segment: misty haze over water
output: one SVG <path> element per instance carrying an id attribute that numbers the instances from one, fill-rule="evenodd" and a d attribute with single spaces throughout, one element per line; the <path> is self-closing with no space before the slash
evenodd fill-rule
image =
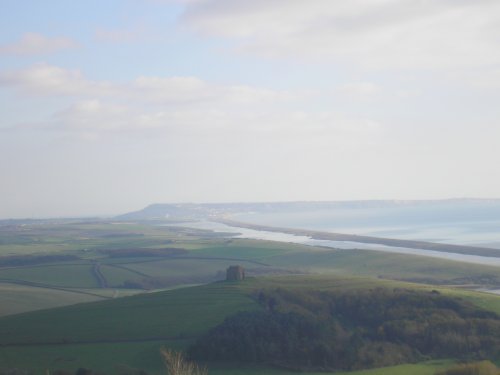
<path id="1" fill-rule="evenodd" d="M 323 209 L 289 212 L 243 213 L 232 216 L 236 220 L 256 224 L 290 228 L 295 228 L 381 237 L 446 243 L 462 245 L 473 245 L 500 249 L 500 203 L 496 201 L 438 201 L 426 203 L 410 203 L 379 205 L 375 207 L 371 205 L 363 205 L 330 209 Z"/>
<path id="2" fill-rule="evenodd" d="M 234 224 L 204 220 L 182 224 L 186 226 L 226 233 L 228 237 L 257 239 L 295 243 L 326 248 L 372 250 L 396 253 L 419 255 L 471 263 L 500 266 L 500 251 L 498 257 L 438 251 L 415 248 L 391 246 L 381 244 L 319 239 L 313 239 L 307 236 L 262 229 L 240 227 L 238 223 L 248 223 L 280 228 L 307 229 L 318 231 L 433 242 L 494 248 L 500 249 L 500 202 L 495 200 L 448 200 L 446 201 L 411 201 L 407 202 L 381 201 L 338 202 L 303 204 L 292 203 L 288 204 L 265 204 L 255 205 L 256 211 L 243 213 L 232 213 L 230 217 Z"/>

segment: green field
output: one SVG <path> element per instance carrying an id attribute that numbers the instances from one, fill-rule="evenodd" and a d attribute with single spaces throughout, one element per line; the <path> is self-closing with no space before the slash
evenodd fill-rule
<path id="1" fill-rule="evenodd" d="M 35 312 L 4 317 L 0 319 L 0 344 L 39 343 L 56 343 L 73 342 L 166 339 L 193 337 L 222 321 L 224 317 L 238 311 L 258 308 L 256 302 L 246 295 L 239 286 L 223 283 L 217 283 L 199 287 L 179 289 L 171 291 L 143 294 L 136 296 Z"/>
<path id="2" fill-rule="evenodd" d="M 16 226 L 0 227 L 0 256 L 8 255 L 29 254 L 37 252 L 62 252 L 82 250 L 92 250 L 128 247 L 151 247 L 164 245 L 166 241 L 174 240 L 179 241 L 192 239 L 193 235 L 203 232 L 195 230 L 180 230 L 159 226 L 100 221 L 101 222 L 85 222 L 73 220 L 47 220 L 34 223 L 20 224 Z"/>
<path id="3" fill-rule="evenodd" d="M 0 269 L 0 279 L 7 280 L 25 281 L 58 287 L 77 288 L 94 288 L 99 286 L 92 274 L 92 266 L 88 264 L 77 265 L 73 264 L 61 264 L 59 265 L 54 265 Z"/>
<path id="4" fill-rule="evenodd" d="M 214 242 L 212 246 L 206 246 L 193 251 L 193 254 L 207 256 L 256 260 L 259 260 L 265 263 L 268 258 L 276 257 L 280 255 L 287 255 L 298 252 L 307 252 L 311 250 L 310 246 L 288 243 L 260 240 L 238 239 L 233 239 L 224 241 Z"/>
<path id="5" fill-rule="evenodd" d="M 246 268 L 250 268 L 259 266 L 249 262 L 240 260 L 237 261 L 233 260 L 209 259 L 211 258 L 203 259 L 192 258 L 190 259 L 176 259 L 160 260 L 137 263 L 127 264 L 127 268 L 154 277 L 163 277 L 172 280 L 173 284 L 177 279 L 177 284 L 186 284 L 198 280 L 207 280 L 212 281 L 216 279 L 218 271 L 224 279 L 225 275 L 225 270 L 236 262 Z M 219 280 L 222 277 L 218 276 Z"/>
<path id="6" fill-rule="evenodd" d="M 391 279 L 395 279 L 420 282 L 431 284 L 472 285 L 487 282 L 497 283 L 500 279 L 500 267 L 473 264 L 428 257 L 366 250 L 311 250 L 284 254 L 265 259 L 268 264 L 284 267 L 295 267 L 299 266 L 304 270 L 320 272 L 341 272 L 352 275 L 369 276 Z"/>
<path id="7" fill-rule="evenodd" d="M 0 283 L 0 291 L 1 301 L 0 308 L 0 316 L 15 314 L 30 311 L 55 307 L 100 300 L 104 299 L 104 297 L 98 297 L 98 295 L 93 293 L 91 294 L 53 289 L 32 287 L 30 286 L 5 283 Z M 90 293 L 90 291 L 83 291 Z"/>
<path id="8" fill-rule="evenodd" d="M 175 341 L 165 341 L 138 343 L 89 344 L 49 346 L 38 346 L 19 348 L 2 348 L 0 369 L 17 367 L 21 363 L 25 364 L 24 368 L 31 370 L 37 374 L 44 374 L 46 369 L 67 369 L 72 370 L 82 367 L 97 369 L 108 374 L 117 374 L 135 369 L 142 369 L 151 374 L 164 374 L 163 365 L 160 358 L 159 351 L 160 347 L 165 346 L 175 349 L 184 347 L 191 342 L 179 340 Z M 336 375 L 433 375 L 436 371 L 452 366 L 454 361 L 449 360 L 432 361 L 416 364 L 401 365 L 376 369 L 348 372 L 335 372 Z M 298 372 L 282 370 L 259 366 L 236 364 L 209 364 L 209 375 L 294 375 Z M 324 375 L 333 373 L 318 373 L 310 372 L 303 375 Z M 25 359 L 29 358 L 28 364 Z"/>
<path id="9" fill-rule="evenodd" d="M 381 286 L 435 290 L 469 300 L 478 306 L 500 313 L 500 296 L 447 286 L 500 287 L 500 273 L 498 268 L 423 257 L 364 250 L 335 250 L 288 243 L 243 239 L 230 239 L 202 230 L 143 224 L 63 221 L 22 225 L 12 228 L 0 227 L 0 256 L 27 254 L 64 254 L 78 256 L 75 261 L 0 267 L 0 344 L 9 345 L 0 347 L 0 369 L 16 367 L 29 368 L 41 373 L 47 369 L 89 367 L 112 373 L 119 373 L 131 368 L 142 368 L 153 374 L 162 373 L 158 350 L 161 345 L 183 349 L 195 338 L 237 311 L 261 308 L 252 297 L 261 288 L 293 288 L 319 290 L 343 290 Z M 401 374 L 433 374 L 435 370 L 450 365 L 451 361 L 433 362 L 349 373 L 358 375 Z M 145 256 L 109 257 L 105 250 L 184 248 L 184 254 L 174 257 L 157 257 Z M 258 276 L 240 284 L 218 283 L 165 291 L 160 290 L 210 282 L 222 278 L 227 267 L 234 264 L 243 265 L 250 276 Z M 210 364 L 210 374 L 251 374 L 288 375 L 292 372 L 247 366 Z M 136 289 L 124 289 L 123 285 L 130 281 L 138 283 Z M 152 290 L 139 289 L 142 285 L 150 286 Z M 406 285 L 402 280 L 415 282 Z"/>
<path id="10" fill-rule="evenodd" d="M 226 268 L 230 265 L 241 262 L 251 274 L 251 269 L 260 269 L 260 273 L 275 272 L 275 268 L 262 271 L 265 265 L 261 264 L 264 258 L 300 251 L 306 251 L 309 247 L 265 241 L 243 240 L 229 240 L 215 236 L 209 232 L 185 228 L 104 222 L 95 223 L 69 222 L 56 223 L 48 221 L 8 228 L 0 227 L 0 254 L 8 255 L 35 254 L 54 254 L 75 255 L 82 260 L 45 264 L 32 264 L 0 267 L 0 284 L 7 283 L 5 288 L 0 288 L 0 298 L 9 301 L 9 306 L 0 310 L 1 315 L 89 301 L 89 296 L 81 293 L 71 294 L 71 298 L 52 298 L 55 292 L 53 288 L 70 290 L 85 289 L 92 294 L 103 294 L 109 297 L 129 294 L 121 290 L 126 284 L 129 289 L 131 281 L 138 288 L 166 288 L 214 281 L 221 278 Z M 146 257 L 114 258 L 108 257 L 99 250 L 114 249 L 159 248 L 174 247 L 190 251 L 181 259 L 171 259 Z M 102 281 L 93 273 L 94 266 L 92 262 L 100 263 L 100 270 L 109 291 L 102 289 Z M 24 286 L 23 292 L 13 298 L 8 290 L 13 282 Z"/>
<path id="11" fill-rule="evenodd" d="M 161 289 L 210 282 L 221 278 L 226 267 L 235 263 L 245 266 L 249 275 L 300 273 L 317 274 L 353 275 L 413 281 L 437 285 L 470 285 L 499 287 L 500 283 L 498 268 L 415 256 L 360 250 L 336 250 L 286 243 L 244 239 L 226 239 L 207 231 L 186 228 L 154 225 L 105 222 L 43 221 L 36 224 L 20 225 L 16 227 L 0 227 L 0 254 L 64 254 L 76 256 L 76 261 L 0 268 L 0 285 L 5 282 L 38 287 L 25 289 L 14 299 L 6 288 L 0 288 L 0 298 L 11 301 L 8 307 L 1 309 L 0 315 L 88 301 L 90 296 L 83 294 L 72 294 L 70 298 L 51 298 L 55 294 L 51 288 L 76 289 L 89 289 L 92 294 L 102 294 L 110 298 L 130 293 L 120 289 L 125 285 L 129 288 Z M 102 250 L 110 249 L 165 248 L 185 249 L 186 253 L 180 258 L 163 258 L 139 257 L 119 258 L 108 257 Z M 107 290 L 93 271 L 93 262 L 98 262 Z"/>
<path id="12" fill-rule="evenodd" d="M 367 289 L 375 287 L 398 287 L 431 289 L 422 285 L 363 278 L 320 276 L 283 276 L 251 279 L 241 283 L 218 283 L 169 291 L 144 294 L 136 296 L 9 316 L 0 319 L 0 367 L 22 366 L 42 371 L 41 366 L 48 369 L 65 368 L 72 369 L 84 365 L 110 371 L 117 365 L 146 369 L 153 373 L 161 373 L 161 367 L 157 355 L 158 348 L 163 345 L 176 348 L 183 348 L 195 338 L 237 311 L 261 308 L 251 297 L 261 288 L 292 288 L 330 291 L 334 290 Z M 389 369 L 364 371 L 353 374 L 396 374 L 400 371 L 411 374 L 432 374 L 435 369 L 449 364 L 451 362 L 433 362 L 423 364 L 399 366 Z M 456 294 L 500 314 L 500 297 L 489 294 L 442 288 L 441 293 Z M 257 369 L 237 366 L 239 373 L 234 369 L 214 364 L 211 374 L 292 374 L 284 371 Z M 14 344 L 30 344 L 30 346 L 10 346 Z"/>
<path id="13" fill-rule="evenodd" d="M 410 364 L 366 370 L 347 372 L 336 372 L 332 373 L 326 372 L 314 372 L 302 373 L 309 375 L 324 375 L 328 374 L 343 375 L 434 375 L 435 372 L 450 367 L 454 362 L 450 360 L 444 360 L 440 361 L 430 361 L 417 364 Z M 249 367 L 239 368 L 233 365 L 232 367 L 225 368 L 222 366 L 211 368 L 209 372 L 212 375 L 268 375 L 296 375 L 298 372 L 258 367 Z"/>
<path id="14" fill-rule="evenodd" d="M 123 286 L 125 281 L 139 278 L 143 277 L 132 270 L 124 269 L 126 268 L 114 267 L 112 263 L 112 265 L 102 265 L 100 269 L 101 272 L 107 281 L 109 288 L 117 288 Z"/>
<path id="15" fill-rule="evenodd" d="M 155 374 L 161 372 L 162 364 L 159 354 L 160 347 L 164 345 L 173 348 L 187 345 L 186 340 L 166 341 L 118 343 L 82 344 L 51 345 L 24 347 L 16 347 L 2 348 L 0 356 L 0 369 L 20 367 L 33 371 L 38 374 L 45 374 L 45 369 L 68 369 L 72 371 L 81 367 L 96 369 L 108 374 L 119 373 L 125 369 L 138 368 Z"/>

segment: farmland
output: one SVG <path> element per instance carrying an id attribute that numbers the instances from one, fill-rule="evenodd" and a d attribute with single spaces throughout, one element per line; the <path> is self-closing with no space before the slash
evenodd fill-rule
<path id="1" fill-rule="evenodd" d="M 3 367 L 21 364 L 20 358 L 30 358 L 29 368 L 40 370 L 40 366 L 48 368 L 75 368 L 80 365 L 110 371 L 120 364 L 127 367 L 142 368 L 155 373 L 159 372 L 161 364 L 157 355 L 158 348 L 163 345 L 176 348 L 184 348 L 200 335 L 238 311 L 249 311 L 262 309 L 251 296 L 263 288 L 276 288 L 329 291 L 364 290 L 374 287 L 394 288 L 400 287 L 430 290 L 430 287 L 393 281 L 387 281 L 362 278 L 321 276 L 274 276 L 247 280 L 243 283 L 215 283 L 202 286 L 145 294 L 124 298 L 83 304 L 11 316 L 0 319 L 1 355 Z M 482 305 L 500 313 L 499 299 L 495 295 L 461 291 L 459 296 L 475 303 L 480 297 Z M 437 366 L 435 361 L 431 364 L 407 365 L 416 374 L 426 374 Z M 230 373 L 235 368 L 224 370 L 224 365 L 214 364 L 211 373 L 218 374 Z M 441 293 L 456 295 L 453 289 L 439 288 Z M 287 372 L 266 369 L 263 373 L 278 374 Z M 252 366 L 240 373 L 253 373 Z"/>
<path id="2" fill-rule="evenodd" d="M 161 290 L 216 281 L 224 278 L 224 270 L 231 264 L 242 264 L 250 275 L 291 274 L 313 274 L 317 273 L 364 276 L 441 285 L 460 285 L 494 287 L 500 285 L 498 268 L 422 257 L 362 250 L 341 250 L 318 248 L 297 244 L 258 240 L 227 238 L 224 234 L 178 226 L 167 222 L 146 222 L 80 221 L 76 220 L 56 221 L 47 220 L 6 225 L 0 226 L 0 284 L 0 297 L 9 301 L 9 305 L 0 309 L 0 315 L 129 295 L 154 290 Z M 12 293 L 12 287 L 22 288 L 22 293 Z"/>
<path id="3" fill-rule="evenodd" d="M 155 374 L 162 370 L 158 350 L 161 345 L 182 349 L 192 344 L 196 338 L 238 311 L 256 311 L 263 308 L 254 299 L 256 291 L 265 288 L 287 288 L 325 291 L 367 289 L 375 286 L 393 288 L 402 286 L 416 290 L 433 290 L 469 301 L 479 307 L 500 313 L 500 298 L 491 294 L 474 292 L 471 288 L 499 286 L 498 268 L 415 256 L 362 250 L 335 250 L 288 243 L 227 237 L 223 234 L 154 222 L 68 221 L 61 222 L 43 221 L 35 224 L 21 224 L 0 227 L 0 295 L 3 302 L 0 311 L 0 368 L 25 367 L 39 373 L 47 369 L 89 367 L 112 373 L 139 368 Z M 404 370 L 408 374 L 429 374 L 453 362 L 432 361 L 377 370 L 365 370 L 351 374 L 389 374 Z M 286 370 L 215 363 L 210 365 L 211 374 L 290 374 Z M 240 284 L 218 282 L 225 277 L 225 269 L 232 264 L 243 265 L 250 279 Z"/>

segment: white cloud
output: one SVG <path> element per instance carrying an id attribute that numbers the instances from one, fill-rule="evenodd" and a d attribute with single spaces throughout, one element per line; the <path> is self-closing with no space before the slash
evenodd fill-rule
<path id="1" fill-rule="evenodd" d="M 104 155 L 119 144 L 141 145 L 138 152 L 150 152 L 150 144 L 156 144 L 155 153 L 169 159 L 168 175 L 185 182 L 186 187 L 198 179 L 210 178 L 207 173 L 219 173 L 221 181 L 232 182 L 232 173 L 249 175 L 256 174 L 265 180 L 275 178 L 275 168 L 290 168 L 286 174 L 293 183 L 295 176 L 309 176 L 324 171 L 324 163 L 341 165 L 345 157 L 357 157 L 373 151 L 384 130 L 382 125 L 367 116 L 342 113 L 330 105 L 324 112 L 312 105 L 317 99 L 310 92 L 278 90 L 253 86 L 213 83 L 194 77 L 171 77 L 141 76 L 131 81 L 118 84 L 88 79 L 82 72 L 45 64 L 39 64 L 29 68 L 0 74 L 0 85 L 17 89 L 24 93 L 48 96 L 62 96 L 74 102 L 65 108 L 56 110 L 37 121 L 29 121 L 10 132 L 9 136 L 33 134 L 43 135 L 57 142 L 98 148 Z M 136 156 L 127 153 L 123 158 L 127 169 Z M 145 168 L 150 168 L 155 162 L 154 158 Z M 99 169 L 102 165 L 93 163 L 93 167 Z"/>
<path id="2" fill-rule="evenodd" d="M 97 99 L 89 99 L 75 102 L 67 108 L 57 112 L 42 124 L 47 129 L 69 133 L 75 133 L 89 139 L 107 138 L 111 136 L 135 137 L 139 135 L 146 137 L 153 135 L 169 135 L 189 132 L 207 128 L 216 127 L 218 117 L 224 117 L 214 111 L 210 112 L 204 112 L 186 110 L 182 111 L 176 110 L 167 111 L 156 109 L 149 111 L 137 107 L 114 104 Z M 38 124 L 30 124 L 33 129 Z"/>
<path id="3" fill-rule="evenodd" d="M 79 131 L 83 132 L 96 131 L 109 131 L 120 130 L 128 126 L 130 120 L 129 116 L 129 112 L 126 107 L 112 104 L 105 104 L 97 99 L 86 100 L 78 101 L 68 108 L 55 114 L 54 118 L 62 130 L 67 131 Z"/>
<path id="4" fill-rule="evenodd" d="M 500 63 L 500 44 L 497 36 L 500 32 L 500 2 L 492 0 L 469 1 L 461 0 L 440 0 L 432 1 L 410 0 L 351 0 L 347 1 L 315 0 L 310 1 L 296 0 L 205 0 L 187 4 L 182 21 L 201 34 L 235 39 L 237 51 L 273 58 L 292 58 L 309 61 L 355 63 L 365 68 L 374 69 L 400 68 L 405 69 L 442 69 L 475 67 Z"/>
<path id="5" fill-rule="evenodd" d="M 169 105 L 200 105 L 204 104 L 220 106 L 233 105 L 246 105 L 254 103 L 267 104 L 290 101 L 302 97 L 310 96 L 310 92 L 291 92 L 284 90 L 275 90 L 244 85 L 218 84 L 205 81 L 196 77 L 182 76 L 165 77 L 149 76 L 141 76 L 132 81 L 121 84 L 104 81 L 95 81 L 87 79 L 80 70 L 70 70 L 44 63 L 40 63 L 24 69 L 0 73 L 0 86 L 8 86 L 18 88 L 24 93 L 32 95 L 68 95 L 84 97 L 112 97 L 118 99 Z"/>
<path id="6" fill-rule="evenodd" d="M 299 96 L 308 95 L 303 93 L 293 93 L 286 91 L 274 90 L 243 85 L 220 85 L 207 82 L 195 77 L 152 77 L 140 76 L 132 84 L 131 90 L 138 95 L 152 101 L 177 104 L 180 103 L 206 102 L 215 103 L 217 102 L 247 104 L 257 102 L 271 102 L 283 100 L 289 100 Z"/>
<path id="7" fill-rule="evenodd" d="M 140 76 L 128 82 L 118 83 L 90 80 L 79 70 L 70 70 L 44 63 L 20 70 L 0 74 L 0 86 L 11 87 L 29 95 L 60 96 L 73 100 L 72 104 L 63 109 L 55 110 L 52 115 L 38 121 L 31 121 L 17 128 L 31 131 L 37 129 L 88 141 L 99 141 L 115 139 L 165 139 L 169 146 L 176 142 L 172 139 L 189 139 L 201 149 L 206 149 L 205 142 L 210 141 L 223 148 L 247 142 L 258 148 L 262 142 L 267 143 L 271 153 L 279 152 L 279 148 L 286 148 L 290 152 L 307 144 L 307 150 L 327 154 L 335 147 L 335 151 L 357 149 L 375 142 L 382 126 L 368 117 L 341 113 L 330 105 L 328 110 L 312 109 L 319 92 L 276 90 L 254 86 L 213 83 L 191 76 L 160 77 L 156 76 Z M 368 95 L 378 89 L 373 83 L 357 82 L 342 88 L 349 91 Z M 274 142 L 278 145 L 275 150 L 271 146 Z"/>
<path id="8" fill-rule="evenodd" d="M 381 89 L 377 84 L 370 82 L 351 82 L 339 86 L 338 89 L 340 93 L 355 97 L 367 97 L 375 95 L 379 93 Z"/>
<path id="9" fill-rule="evenodd" d="M 27 55 L 25 56 L 35 55 L 50 54 L 62 50 L 78 47 L 78 43 L 71 39 L 66 37 L 47 37 L 38 33 L 25 33 L 21 38 L 21 39 L 13 43 L 7 44 L 0 46 L 0 55 Z"/>
<path id="10" fill-rule="evenodd" d="M 128 30 L 121 30 L 117 29 L 113 30 L 109 29 L 99 28 L 95 30 L 95 36 L 96 40 L 104 42 L 117 43 L 131 42 L 136 40 L 137 36 L 135 32 Z"/>
<path id="11" fill-rule="evenodd" d="M 95 99 L 77 101 L 69 107 L 56 113 L 41 126 L 53 130 L 78 134 L 89 139 L 105 138 L 113 134 L 126 137 L 131 136 L 182 136 L 199 140 L 215 138 L 223 138 L 229 140 L 238 140 L 256 137 L 263 137 L 274 140 L 328 142 L 329 147 L 333 145 L 343 148 L 358 144 L 364 144 L 372 142 L 375 136 L 380 133 L 381 127 L 377 122 L 369 119 L 349 116 L 341 113 L 329 112 L 314 112 L 291 110 L 259 110 L 257 106 L 249 108 L 245 111 L 238 111 L 189 108 L 168 110 L 157 108 L 147 111 L 141 108 L 114 104 Z M 30 128 L 39 127 L 41 124 L 30 124 Z"/>
<path id="12" fill-rule="evenodd" d="M 100 42 L 111 43 L 129 43 L 136 42 L 145 37 L 146 31 L 144 26 L 140 24 L 134 27 L 118 29 L 118 28 L 113 29 L 100 27 L 96 28 L 94 35 L 95 40 Z"/>
<path id="13" fill-rule="evenodd" d="M 12 86 L 21 89 L 24 93 L 39 95 L 85 95 L 108 94 L 115 91 L 116 87 L 109 83 L 92 81 L 85 78 L 80 70 L 70 70 L 44 63 L 40 63 L 25 69 L 18 70 L 0 73 L 0 86 Z"/>
<path id="14" fill-rule="evenodd" d="M 500 88 L 500 68 L 496 67 L 485 68 L 480 70 L 468 70 L 456 72 L 456 71 L 448 73 L 448 77 L 454 80 L 460 81 L 464 83 L 469 86 L 480 89 L 495 90 Z"/>
<path id="15" fill-rule="evenodd" d="M 196 102 L 208 100 L 212 97 L 211 87 L 208 83 L 195 77 L 156 77 L 140 76 L 132 82 L 134 92 L 140 93 L 143 98 L 146 97 L 150 100 L 157 101 L 178 103 L 179 102 Z"/>

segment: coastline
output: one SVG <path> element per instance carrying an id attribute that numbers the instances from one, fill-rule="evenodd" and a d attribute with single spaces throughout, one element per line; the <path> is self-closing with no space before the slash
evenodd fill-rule
<path id="1" fill-rule="evenodd" d="M 341 241 L 357 242 L 367 244 L 374 244 L 392 247 L 399 247 L 420 250 L 425 250 L 466 255 L 480 256 L 494 258 L 500 258 L 500 250 L 491 248 L 474 246 L 448 244 L 432 242 L 412 240 L 397 239 L 349 234 L 326 232 L 304 229 L 276 227 L 264 225 L 247 223 L 225 218 L 212 218 L 209 220 L 233 227 L 237 227 L 261 231 L 284 233 L 299 236 L 306 236 L 316 240 Z"/>

